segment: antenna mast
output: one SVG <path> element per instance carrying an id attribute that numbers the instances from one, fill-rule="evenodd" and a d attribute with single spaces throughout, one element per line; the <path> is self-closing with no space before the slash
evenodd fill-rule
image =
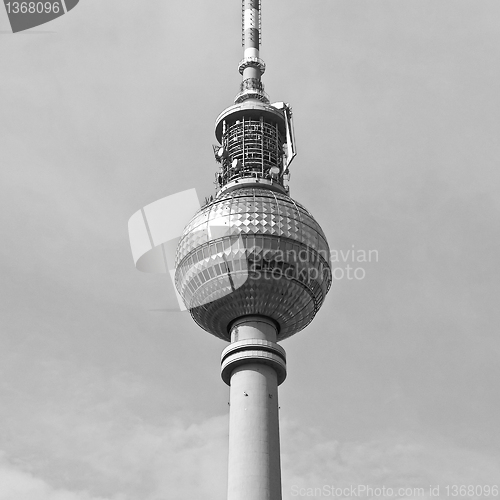
<path id="1" fill-rule="evenodd" d="M 261 0 L 242 0 L 242 44 L 244 51 L 243 58 L 240 62 L 238 68 L 241 75 L 242 73 L 242 82 L 240 88 L 240 92 L 235 99 L 235 103 L 241 102 L 249 98 L 255 98 L 268 104 L 269 100 L 264 91 L 264 87 L 261 81 L 261 77 L 265 70 L 265 63 L 260 59 L 259 54 L 261 39 Z"/>
<path id="2" fill-rule="evenodd" d="M 215 174 L 215 183 L 218 189 L 218 195 L 227 190 L 251 185 L 268 188 L 275 191 L 288 193 L 289 166 L 296 154 L 291 107 L 285 102 L 270 103 L 261 79 L 266 67 L 264 62 L 260 57 L 261 29 L 261 0 L 242 0 L 242 35 L 243 57 L 238 66 L 242 79 L 239 93 L 235 96 L 234 104 L 222 112 L 216 120 L 215 135 L 220 145 L 214 145 L 215 160 L 220 164 L 220 171 Z"/>

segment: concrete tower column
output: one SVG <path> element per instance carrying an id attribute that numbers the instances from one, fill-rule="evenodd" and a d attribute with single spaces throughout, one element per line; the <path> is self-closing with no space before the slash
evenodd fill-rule
<path id="1" fill-rule="evenodd" d="M 236 321 L 231 328 L 231 344 L 222 352 L 222 378 L 230 387 L 229 459 L 227 500 L 281 500 L 281 483 L 278 402 L 278 385 L 284 380 L 286 373 L 285 351 L 276 343 L 277 331 L 273 321 L 262 317 L 250 316 Z"/>

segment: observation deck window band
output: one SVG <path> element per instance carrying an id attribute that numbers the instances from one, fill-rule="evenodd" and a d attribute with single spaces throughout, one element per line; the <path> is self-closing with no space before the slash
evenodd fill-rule
<path id="1" fill-rule="evenodd" d="M 246 350 L 234 352 L 227 356 L 221 363 L 221 371 L 225 372 L 233 365 L 240 365 L 244 362 L 266 362 L 272 366 L 277 366 L 281 372 L 286 373 L 286 361 L 274 352 L 265 351 L 260 349 L 250 349 Z"/>
<path id="2" fill-rule="evenodd" d="M 221 377 L 226 384 L 230 386 L 230 381 L 234 370 L 241 366 L 249 364 L 262 364 L 271 367 L 275 372 L 277 376 L 277 381 L 278 385 L 282 384 L 286 378 L 287 374 L 287 369 L 285 364 L 278 357 L 274 357 L 271 355 L 263 356 L 258 356 L 258 351 L 254 351 L 252 355 L 236 354 L 233 359 L 228 359 L 221 367 Z"/>
<path id="3" fill-rule="evenodd" d="M 239 341 L 233 342 L 227 347 L 223 351 L 221 355 L 221 365 L 229 357 L 234 354 L 246 351 L 264 351 L 278 356 L 286 364 L 286 353 L 284 349 L 275 342 L 264 341 L 260 339 L 246 339 Z"/>
<path id="4" fill-rule="evenodd" d="M 286 368 L 286 358 L 281 355 L 279 351 L 268 348 L 264 348 L 263 346 L 253 344 L 251 345 L 245 346 L 226 353 L 221 360 L 221 366 L 231 363 L 232 356 L 241 354 L 246 353 L 245 357 L 248 359 L 252 354 L 259 353 L 266 353 L 271 354 L 281 361 L 282 366 Z"/>

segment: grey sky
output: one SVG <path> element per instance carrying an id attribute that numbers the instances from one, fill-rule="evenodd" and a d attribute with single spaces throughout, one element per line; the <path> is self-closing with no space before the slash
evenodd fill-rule
<path id="1" fill-rule="evenodd" d="M 213 123 L 238 92 L 240 48 L 240 2 L 83 0 L 69 14 L 34 30 L 54 33 L 0 35 L 0 228 L 1 232 L 0 437 L 0 500 L 174 500 L 186 498 L 221 499 L 226 491 L 228 390 L 219 377 L 219 355 L 225 344 L 200 330 L 186 313 L 175 312 L 177 301 L 168 278 L 135 271 L 127 235 L 127 219 L 143 205 L 193 187 L 202 196 L 213 194 Z M 264 0 L 262 57 L 268 65 L 263 81 L 272 100 L 292 103 L 299 155 L 292 165 L 291 194 L 311 211 L 322 226 L 334 250 L 377 249 L 379 262 L 364 263 L 364 280 L 336 280 L 320 313 L 309 328 L 283 343 L 288 355 L 289 377 L 280 389 L 284 500 L 293 499 L 292 487 L 363 484 L 410 487 L 455 484 L 500 484 L 499 429 L 499 272 L 500 42 L 499 25 L 500 5 L 497 0 L 311 0 L 307 2 Z M 9 30 L 6 13 L 0 9 L 0 32 Z"/>

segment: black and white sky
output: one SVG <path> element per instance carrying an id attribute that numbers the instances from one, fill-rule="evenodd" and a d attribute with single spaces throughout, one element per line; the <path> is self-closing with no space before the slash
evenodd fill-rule
<path id="1" fill-rule="evenodd" d="M 179 312 L 172 284 L 164 275 L 142 274 L 134 268 L 127 232 L 128 218 L 140 208 L 163 197 L 195 187 L 201 198 L 214 193 L 213 124 L 218 114 L 233 102 L 241 79 L 236 67 L 242 56 L 240 1 L 82 0 L 70 13 L 29 32 L 10 34 L 6 11 L 0 11 L 0 500 L 218 500 L 225 497 L 227 460 L 228 390 L 219 377 L 220 353 L 226 344 L 200 330 L 186 313 Z M 307 207 L 322 226 L 338 258 L 333 267 L 363 267 L 364 279 L 336 279 L 322 309 L 308 328 L 282 344 L 288 355 L 288 378 L 280 389 L 283 484 L 283 500 L 297 498 L 298 488 L 361 485 L 425 488 L 458 484 L 500 485 L 500 341 L 499 337 L 500 159 L 500 2 L 490 0 L 263 0 L 262 56 L 268 67 L 263 79 L 272 101 L 287 101 L 293 106 L 298 154 L 292 166 L 291 195 Z M 351 263 L 352 252 L 373 250 L 378 257 L 370 262 Z"/>

